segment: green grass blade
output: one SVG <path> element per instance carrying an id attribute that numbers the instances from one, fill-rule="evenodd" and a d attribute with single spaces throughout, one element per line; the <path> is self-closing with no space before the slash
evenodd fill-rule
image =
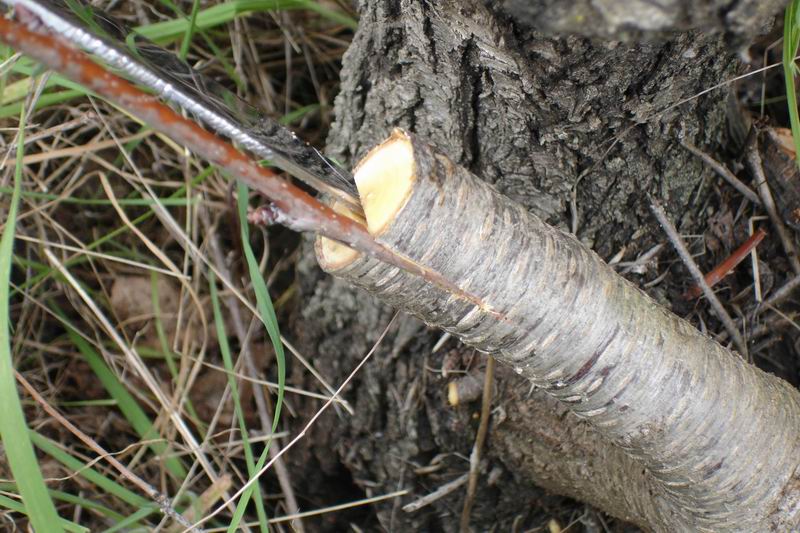
<path id="1" fill-rule="evenodd" d="M 234 0 L 227 2 L 221 3 L 199 11 L 196 18 L 195 25 L 197 30 L 206 30 L 229 22 L 237 16 L 257 12 L 304 9 L 312 11 L 335 23 L 341 24 L 353 29 L 357 28 L 357 21 L 339 11 L 327 8 L 317 2 L 308 0 Z M 187 33 L 189 26 L 189 20 L 182 18 L 136 27 L 137 33 L 157 43 L 166 43 L 179 38 Z"/>
<path id="2" fill-rule="evenodd" d="M 170 373 L 173 381 L 176 385 L 178 381 L 178 369 L 175 362 L 172 350 L 169 344 L 162 320 L 163 316 L 160 307 L 160 301 L 158 283 L 158 276 L 155 272 L 151 272 L 151 304 L 153 308 L 155 326 L 160 345 L 162 350 Z"/>
<path id="3" fill-rule="evenodd" d="M 248 196 L 249 192 L 247 186 L 238 181 L 237 186 L 237 201 L 239 221 L 241 230 L 241 237 L 250 279 L 256 296 L 257 307 L 261 320 L 267 331 L 275 352 L 278 371 L 278 390 L 272 427 L 273 434 L 277 429 L 282 406 L 285 387 L 285 376 L 286 370 L 284 349 L 280 336 L 277 319 L 267 288 L 259 268 L 258 262 L 250 245 L 249 224 L 247 217 Z M 234 520 L 242 515 L 256 484 L 254 484 L 242 494 L 234 514 Z M 255 470 L 260 470 L 266 459 L 271 442 L 266 444 Z"/>
<path id="4" fill-rule="evenodd" d="M 50 493 L 54 499 L 82 507 L 84 509 L 90 509 L 99 513 L 116 522 L 124 519 L 125 517 L 117 512 L 94 501 L 86 498 L 62 491 L 54 490 L 50 490 Z"/>
<path id="5" fill-rule="evenodd" d="M 249 190 L 243 183 L 237 182 L 238 199 L 237 203 L 239 220 L 241 228 L 241 238 L 248 268 L 249 275 L 256 297 L 257 308 L 262 322 L 266 328 L 276 355 L 278 370 L 278 380 L 279 388 L 276 403 L 272 430 L 275 431 L 279 422 L 285 384 L 285 357 L 284 348 L 280 336 L 278 321 L 269 294 L 268 289 L 260 271 L 257 259 L 250 245 L 249 223 L 247 219 L 247 202 Z"/>
<path id="6" fill-rule="evenodd" d="M 23 112 L 20 118 L 13 191 L 7 218 L 0 243 L 0 406 L 0 434 L 5 450 L 5 454 L 16 482 L 28 516 L 34 530 L 45 532 L 63 531 L 62 523 L 50 497 L 38 464 L 34 450 L 28 435 L 27 426 L 17 390 L 12 357 L 10 331 L 11 326 L 10 309 L 10 275 L 13 258 L 13 247 L 22 180 L 22 159 L 24 155 L 24 142 L 25 116 Z"/>
<path id="7" fill-rule="evenodd" d="M 199 0 L 194 0 L 191 13 L 190 14 L 188 22 L 188 29 L 184 35 L 179 54 L 180 58 L 185 61 L 187 57 L 192 38 L 196 30 L 197 18 L 199 7 Z"/>
<path id="8" fill-rule="evenodd" d="M 209 49 L 213 57 L 218 61 L 225 71 L 227 75 L 236 85 L 240 89 L 244 89 L 246 84 L 236 72 L 235 68 L 228 59 L 221 49 L 215 42 L 213 38 L 205 31 L 196 27 L 196 16 L 194 24 L 196 31 L 202 38 Z M 175 3 L 170 0 L 158 0 L 161 4 L 167 7 L 175 13 L 178 17 L 185 18 L 186 16 L 182 10 Z"/>
<path id="9" fill-rule="evenodd" d="M 24 198 L 39 199 L 49 201 L 59 201 L 59 203 L 72 204 L 91 206 L 110 206 L 114 204 L 111 201 L 106 199 L 99 199 L 72 197 L 64 197 L 58 194 L 44 193 L 33 191 L 22 191 L 20 195 Z M 156 205 L 156 201 L 149 198 L 121 198 L 116 201 L 121 206 L 139 207 Z M 174 198 L 165 198 L 158 201 L 165 206 L 180 207 L 193 206 L 198 203 L 198 199 Z M 4 187 L 0 186 L 0 194 L 10 194 L 14 191 L 12 187 Z"/>
<path id="10" fill-rule="evenodd" d="M 221 310 L 216 285 L 216 279 L 213 271 L 209 271 L 209 277 L 210 295 L 214 317 L 214 321 L 224 366 L 227 372 L 227 377 L 234 405 L 234 411 L 240 428 L 248 473 L 251 478 L 258 472 L 255 468 L 254 458 L 251 445 L 249 441 L 248 434 L 240 399 L 238 385 L 234 376 L 234 367 Z M 263 532 L 269 531 L 267 517 L 260 494 L 260 486 L 256 483 L 253 490 L 260 527 Z M 229 532 L 238 530 L 240 519 L 230 521 Z"/>
<path id="11" fill-rule="evenodd" d="M 158 276 L 155 272 L 151 272 L 151 302 L 154 312 L 154 321 L 155 327 L 163 355 L 175 386 L 179 386 L 179 370 L 175 363 L 176 355 L 172 350 L 169 343 L 163 321 L 163 317 L 160 306 L 160 301 L 158 285 Z M 185 398 L 185 407 L 189 416 L 202 435 L 205 435 L 207 427 L 200 419 L 196 411 L 190 398 Z"/>
<path id="12" fill-rule="evenodd" d="M 26 510 L 23 504 L 17 501 L 2 495 L 0 495 L 0 506 L 15 512 L 26 514 Z M 79 525 L 65 519 L 58 519 L 63 530 L 73 533 L 88 533 L 91 531 L 87 528 Z"/>
<path id="13" fill-rule="evenodd" d="M 87 465 L 66 452 L 53 441 L 34 431 L 29 431 L 28 434 L 31 440 L 39 449 L 65 466 L 71 471 L 76 473 L 95 486 L 98 494 L 103 493 L 109 494 L 134 507 L 158 510 L 156 504 L 145 498 L 140 496 L 101 474 L 92 467 L 87 467 Z"/>
<path id="14" fill-rule="evenodd" d="M 114 533 L 117 531 L 130 531 L 131 527 L 136 525 L 157 510 L 154 508 L 142 508 L 124 519 L 119 521 L 113 526 L 103 531 L 103 533 Z"/>
<path id="15" fill-rule="evenodd" d="M 34 110 L 42 109 L 46 107 L 63 103 L 86 95 L 86 91 L 72 90 L 64 90 L 55 92 L 42 94 L 36 103 Z M 7 118 L 19 114 L 23 106 L 23 102 L 18 102 L 0 107 L 0 118 Z"/>
<path id="16" fill-rule="evenodd" d="M 112 398 L 107 398 L 103 399 L 87 400 L 65 401 L 50 402 L 51 404 L 60 407 L 72 408 L 73 407 L 115 407 L 118 405 L 117 401 Z"/>
<path id="17" fill-rule="evenodd" d="M 237 505 L 231 520 L 231 525 L 238 524 L 241 522 L 249 500 L 255 490 L 257 483 L 253 483 L 250 487 L 243 492 Z M 268 454 L 271 441 L 269 441 L 263 450 L 254 468 L 255 472 L 260 472 L 269 456 Z M 232 533 L 236 529 L 232 527 L 228 527 L 227 533 Z"/>
<path id="18" fill-rule="evenodd" d="M 800 165 L 800 115 L 798 108 L 795 80 L 797 69 L 795 60 L 800 42 L 800 25 L 798 19 L 800 0 L 792 0 L 786 8 L 783 45 L 783 65 L 791 129 L 795 147 L 797 164 Z"/>
<path id="19" fill-rule="evenodd" d="M 290 112 L 280 118 L 279 122 L 284 125 L 290 125 L 298 121 L 308 114 L 319 109 L 321 104 L 316 103 L 314 104 L 307 105 Z"/>

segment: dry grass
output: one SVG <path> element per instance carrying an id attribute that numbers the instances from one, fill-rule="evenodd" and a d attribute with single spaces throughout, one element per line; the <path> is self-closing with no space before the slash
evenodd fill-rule
<path id="1" fill-rule="evenodd" d="M 11 358 L 17 374 L 18 392 L 50 498 L 68 530 L 110 531 L 134 528 L 180 531 L 204 517 L 248 482 L 267 459 L 272 466 L 255 489 L 280 492 L 259 495 L 237 512 L 235 499 L 202 527 L 217 530 L 235 527 L 266 530 L 266 522 L 303 528 L 291 473 L 280 460 L 281 438 L 271 439 L 278 382 L 277 358 L 261 321 L 265 313 L 243 259 L 229 181 L 198 157 L 75 87 L 4 49 L 0 109 L 3 159 L 0 210 L 8 214 L 15 167 L 20 169 L 21 196 L 15 230 L 10 287 Z M 246 14 L 217 26 L 193 31 L 185 49 L 189 62 L 225 84 L 272 117 L 282 118 L 313 144 L 321 144 L 329 124 L 340 58 L 352 34 L 346 3 L 327 2 L 322 6 L 338 16 L 298 9 Z M 279 317 L 297 291 L 292 271 L 297 239 L 287 233 L 260 231 L 250 237 L 254 263 L 266 279 Z M 119 2 L 112 13 L 138 27 L 171 20 L 187 20 L 196 4 L 192 1 L 151 3 Z M 25 512 L 8 461 L 0 462 L 2 519 L 24 530 Z M 291 418 L 293 395 L 313 396 L 322 407 L 335 388 L 314 370 L 307 354 L 293 354 L 317 384 L 310 390 L 285 384 L 285 417 Z M 19 166 L 15 162 L 21 109 L 27 124 Z M 182 50 L 182 32 L 166 44 L 175 50 Z"/>

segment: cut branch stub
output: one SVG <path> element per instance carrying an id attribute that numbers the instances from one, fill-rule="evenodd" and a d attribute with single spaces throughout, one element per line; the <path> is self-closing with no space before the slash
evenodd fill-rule
<path id="1" fill-rule="evenodd" d="M 367 155 L 354 173 L 371 233 L 386 247 L 436 271 L 485 303 L 483 309 L 405 272 L 319 238 L 316 256 L 324 269 L 370 291 L 383 300 L 459 337 L 462 341 L 498 358 L 560 401 L 623 449 L 650 473 L 660 490 L 653 496 L 655 509 L 650 526 L 659 531 L 755 531 L 771 525 L 781 530 L 798 523 L 798 507 L 794 490 L 800 455 L 800 395 L 791 385 L 750 365 L 663 308 L 617 274 L 577 239 L 548 225 L 414 137 L 398 130 L 386 141 Z"/>

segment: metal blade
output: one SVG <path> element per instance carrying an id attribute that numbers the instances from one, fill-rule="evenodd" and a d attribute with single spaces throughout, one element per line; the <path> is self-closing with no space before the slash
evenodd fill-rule
<path id="1" fill-rule="evenodd" d="M 195 70 L 175 55 L 138 34 L 116 19 L 96 8 L 74 0 L 1 0 L 5 4 L 23 8 L 35 14 L 53 33 L 92 54 L 134 81 L 152 90 L 160 97 L 192 114 L 216 133 L 229 138 L 257 156 L 266 160 L 318 190 L 329 193 L 360 208 L 352 175 L 322 154 L 319 150 L 298 138 L 293 132 L 265 115 L 220 84 Z"/>

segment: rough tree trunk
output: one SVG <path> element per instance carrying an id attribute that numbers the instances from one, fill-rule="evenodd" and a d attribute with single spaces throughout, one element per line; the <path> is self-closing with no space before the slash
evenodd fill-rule
<path id="1" fill-rule="evenodd" d="M 726 92 L 719 91 L 673 106 L 734 74 L 736 53 L 729 43 L 745 39 L 741 31 L 756 33 L 778 2 L 737 2 L 735 10 L 715 2 L 698 3 L 717 16 L 712 20 L 687 16 L 691 7 L 666 6 L 681 14 L 652 24 L 633 24 L 627 19 L 644 21 L 647 14 L 613 18 L 612 1 L 593 2 L 589 14 L 606 13 L 586 33 L 608 36 L 624 30 L 628 39 L 654 29 L 662 40 L 617 42 L 574 37 L 548 37 L 538 31 L 560 31 L 572 12 L 541 9 L 550 2 L 529 2 L 551 15 L 550 22 L 513 2 L 376 0 L 362 3 L 359 31 L 345 59 L 335 127 L 329 139 L 329 152 L 343 163 L 353 163 L 397 126 L 413 131 L 547 221 L 571 230 L 606 258 L 627 243 L 632 257 L 643 229 L 656 229 L 647 210 L 648 195 L 663 202 L 675 213 L 685 213 L 680 227 L 692 228 L 692 215 L 705 190 L 704 168 L 677 143 L 681 137 L 712 152 L 723 140 Z M 416 320 L 404 317 L 376 358 L 357 379 L 350 394 L 358 414 L 353 418 L 326 417 L 316 428 L 316 437 L 336 446 L 337 454 L 317 453 L 321 475 L 342 475 L 342 463 L 358 486 L 374 494 L 409 486 L 415 492 L 402 502 L 427 493 L 467 470 L 469 464 L 455 454 L 468 455 L 474 436 L 476 404 L 448 409 L 443 365 L 465 369 L 473 352 L 454 343 L 434 355 L 430 351 L 440 333 L 427 330 Z M 568 479 L 597 474 L 596 465 L 615 452 L 579 424 L 561 424 L 566 414 L 512 373 L 501 371 L 497 377 L 500 403 L 491 422 L 486 469 L 474 512 L 476 529 L 485 529 L 496 520 L 504 531 L 513 524 L 540 525 L 553 500 L 531 488 L 536 483 L 560 494 L 575 495 Z M 331 380 L 342 380 L 379 334 L 392 312 L 365 294 L 320 273 L 309 251 L 302 265 L 304 315 L 297 332 L 307 353 L 317 354 L 317 364 Z M 455 528 L 464 491 L 457 492 L 410 516 L 389 502 L 378 516 L 388 529 Z M 629 490 L 646 490 L 647 479 L 623 488 L 617 480 L 604 478 L 589 501 L 619 515 L 624 511 L 607 505 Z M 668 29 L 695 27 L 698 20 L 730 30 L 730 34 L 687 31 L 663 37 Z M 421 468 L 432 462 L 442 465 L 431 473 Z M 631 12 L 653 3 L 632 2 Z"/>

